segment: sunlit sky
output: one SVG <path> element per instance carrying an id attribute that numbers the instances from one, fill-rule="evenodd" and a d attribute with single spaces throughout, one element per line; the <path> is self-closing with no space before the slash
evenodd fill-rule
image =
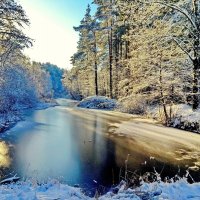
<path id="1" fill-rule="evenodd" d="M 93 1 L 91 0 L 17 0 L 21 4 L 30 20 L 31 25 L 25 29 L 25 33 L 29 36 L 35 40 L 33 47 L 25 50 L 25 54 L 29 56 L 32 60 L 40 62 L 50 62 L 62 68 L 70 68 L 70 58 L 76 50 L 77 43 L 78 39 L 78 34 L 73 30 L 73 26 L 78 26 L 80 21 L 84 16 L 87 5 Z"/>

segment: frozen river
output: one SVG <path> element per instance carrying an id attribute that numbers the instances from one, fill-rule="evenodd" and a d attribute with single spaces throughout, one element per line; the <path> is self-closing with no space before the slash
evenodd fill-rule
<path id="1" fill-rule="evenodd" d="M 75 102 L 69 100 L 59 99 L 60 106 L 50 108 L 43 110 L 30 111 L 26 116 L 25 120 L 19 123 L 12 129 L 1 135 L 0 139 L 0 166 L 2 179 L 10 173 L 25 178 L 30 178 L 33 180 L 43 182 L 49 179 L 57 179 L 64 183 L 72 185 L 77 184 L 84 188 L 96 188 L 102 186 L 108 187 L 119 182 L 119 174 L 124 175 L 125 161 L 129 154 L 128 165 L 128 170 L 139 175 L 155 169 L 164 177 L 168 176 L 171 177 L 178 173 L 181 175 L 185 174 L 187 169 L 191 172 L 191 176 L 196 180 L 200 181 L 200 135 L 195 134 L 171 128 L 167 128 L 155 124 L 151 121 L 139 119 L 135 116 L 114 112 L 79 109 L 74 107 Z"/>

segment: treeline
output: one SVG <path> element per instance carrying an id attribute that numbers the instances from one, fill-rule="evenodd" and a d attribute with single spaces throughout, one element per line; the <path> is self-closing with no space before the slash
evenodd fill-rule
<path id="1" fill-rule="evenodd" d="M 90 6 L 87 7 L 86 13 L 79 26 L 74 28 L 79 34 L 78 50 L 72 57 L 71 61 L 74 67 L 65 74 L 65 83 L 72 92 L 82 97 L 93 95 L 100 95 L 107 96 L 120 100 L 128 112 L 139 113 L 145 113 L 148 107 L 158 106 L 162 109 L 165 121 L 170 121 L 173 114 L 172 108 L 174 104 L 185 103 L 190 104 L 195 111 L 199 105 L 199 80 L 200 58 L 200 0 L 190 0 L 186 1 L 182 0 L 152 1 L 146 0 L 142 1 L 136 0 L 93 0 L 98 9 L 93 17 L 90 13 Z"/>
<path id="2" fill-rule="evenodd" d="M 27 48 L 33 45 L 32 44 L 33 40 L 26 36 L 23 31 L 24 27 L 29 26 L 29 20 L 26 15 L 25 12 L 21 6 L 13 0 L 1 0 L 0 3 L 0 115 L 4 115 L 13 111 L 16 111 L 25 108 L 34 107 L 37 103 L 42 102 L 48 102 L 55 97 L 59 97 L 59 94 L 63 95 L 66 92 L 62 86 L 61 82 L 63 71 L 57 67 L 49 63 L 43 64 L 35 62 L 31 62 L 23 53 L 24 48 Z"/>

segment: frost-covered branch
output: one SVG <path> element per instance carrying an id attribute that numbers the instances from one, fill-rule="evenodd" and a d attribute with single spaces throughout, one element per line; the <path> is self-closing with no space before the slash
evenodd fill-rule
<path id="1" fill-rule="evenodd" d="M 158 1 L 153 2 L 155 3 L 166 6 L 173 9 L 178 11 L 184 15 L 196 30 L 198 30 L 198 29 L 195 22 L 193 20 L 189 14 L 190 13 L 188 13 L 182 9 L 177 6 L 172 4 L 168 4 L 164 2 Z"/>
<path id="2" fill-rule="evenodd" d="M 182 46 L 176 38 L 172 37 L 172 39 L 184 53 L 187 54 L 187 55 L 190 59 L 192 62 L 194 60 L 188 51 L 183 47 Z"/>

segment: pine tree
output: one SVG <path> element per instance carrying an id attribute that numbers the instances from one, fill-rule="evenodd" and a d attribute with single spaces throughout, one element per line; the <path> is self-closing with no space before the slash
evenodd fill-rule
<path id="1" fill-rule="evenodd" d="M 73 64 L 78 67 L 83 68 L 84 66 L 85 70 L 87 70 L 93 72 L 94 72 L 94 84 L 91 85 L 95 85 L 95 95 L 98 95 L 98 69 L 97 62 L 98 64 L 97 46 L 98 28 L 98 24 L 94 18 L 93 20 L 90 14 L 91 9 L 89 4 L 84 18 L 81 22 L 80 26 L 74 28 L 76 32 L 77 30 L 80 34 L 80 39 L 78 45 L 78 51 L 73 57 Z M 79 66 L 78 62 L 81 61 Z M 87 84 L 90 85 L 90 83 Z"/>
<path id="2" fill-rule="evenodd" d="M 20 55 L 20 50 L 31 45 L 31 41 L 29 37 L 26 36 L 23 32 L 23 26 L 25 25 L 29 25 L 29 20 L 26 15 L 25 12 L 21 6 L 13 0 L 1 0 L 0 3 L 0 60 L 1 66 L 5 65 L 9 60 L 10 55 L 11 57 L 15 52 L 15 56 L 18 52 Z"/>

